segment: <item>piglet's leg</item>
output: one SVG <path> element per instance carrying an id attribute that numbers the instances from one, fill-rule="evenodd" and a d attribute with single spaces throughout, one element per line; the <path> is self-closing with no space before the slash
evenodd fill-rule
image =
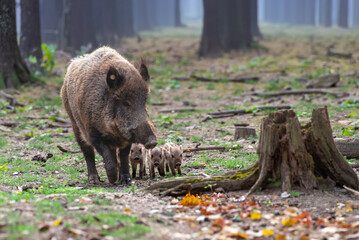
<path id="1" fill-rule="evenodd" d="M 131 145 L 130 145 L 125 148 L 120 150 L 119 153 L 119 157 L 121 165 L 120 174 L 120 183 L 123 184 L 130 184 L 130 180 L 131 180 L 129 172 L 129 154 L 131 147 Z"/>

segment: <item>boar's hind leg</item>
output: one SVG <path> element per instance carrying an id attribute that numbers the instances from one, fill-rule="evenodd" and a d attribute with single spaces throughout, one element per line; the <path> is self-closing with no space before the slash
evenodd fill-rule
<path id="1" fill-rule="evenodd" d="M 105 168 L 108 179 L 110 183 L 115 183 L 117 179 L 117 173 L 118 175 L 117 168 L 116 149 L 117 148 L 111 148 L 99 140 L 98 140 L 93 143 L 97 151 L 103 158 Z"/>
<path id="2" fill-rule="evenodd" d="M 129 154 L 131 147 L 131 145 L 130 145 L 125 148 L 120 150 L 119 152 L 120 166 L 121 164 L 120 175 L 120 183 L 123 184 L 129 184 L 131 179 L 130 180 L 129 169 Z"/>

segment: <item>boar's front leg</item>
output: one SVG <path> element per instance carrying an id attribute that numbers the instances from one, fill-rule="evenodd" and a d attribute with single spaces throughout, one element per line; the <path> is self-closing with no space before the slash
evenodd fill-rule
<path id="1" fill-rule="evenodd" d="M 137 164 L 137 163 L 131 161 L 132 173 L 132 178 L 136 178 Z"/>
<path id="2" fill-rule="evenodd" d="M 130 180 L 131 180 L 129 173 L 129 154 L 131 147 L 131 145 L 130 145 L 125 148 L 120 150 L 119 153 L 119 157 L 121 166 L 120 173 L 120 183 L 123 184 L 130 184 Z"/>
<path id="3" fill-rule="evenodd" d="M 116 149 L 117 148 L 111 148 L 100 140 L 97 139 L 97 141 L 94 141 L 93 144 L 95 147 L 97 151 L 103 158 L 105 168 L 108 178 L 109 182 L 113 184 L 116 182 L 118 174 L 117 169 Z M 122 162 L 121 165 L 122 167 Z"/>

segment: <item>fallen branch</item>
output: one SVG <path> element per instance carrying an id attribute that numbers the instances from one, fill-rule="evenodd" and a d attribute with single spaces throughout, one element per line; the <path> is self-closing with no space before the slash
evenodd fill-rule
<path id="1" fill-rule="evenodd" d="M 214 112 L 207 113 L 210 115 L 225 115 L 227 114 L 240 115 L 248 113 L 252 113 L 252 110 L 254 109 L 241 109 L 239 110 L 224 111 Z M 285 105 L 281 106 L 266 106 L 254 108 L 259 110 L 272 109 L 279 109 L 277 110 L 284 109 L 289 109 L 292 107 L 288 105 Z"/>
<path id="2" fill-rule="evenodd" d="M 13 95 L 8 94 L 2 90 L 0 90 L 0 97 L 4 98 L 9 101 L 10 105 L 13 106 L 19 106 L 23 107 L 24 105 L 17 102 L 15 97 L 11 96 Z"/>
<path id="3" fill-rule="evenodd" d="M 349 59 L 352 58 L 352 53 L 342 51 L 333 49 L 334 48 L 328 48 L 327 51 L 327 56 L 331 56 L 336 57 Z"/>
<path id="4" fill-rule="evenodd" d="M 171 79 L 178 81 L 189 81 L 190 79 L 190 77 L 186 76 L 175 76 Z"/>
<path id="5" fill-rule="evenodd" d="M 61 152 L 68 153 L 79 153 L 82 151 L 80 150 L 68 150 L 59 145 L 57 145 L 57 147 Z"/>
<path id="6" fill-rule="evenodd" d="M 165 109 L 159 110 L 159 113 L 168 113 L 181 112 L 194 111 L 198 109 L 194 108 L 178 108 L 176 109 Z"/>
<path id="7" fill-rule="evenodd" d="M 156 106 L 160 106 L 171 105 L 171 102 L 151 102 L 150 105 Z"/>
<path id="8" fill-rule="evenodd" d="M 343 156 L 345 156 L 349 159 L 353 158 L 358 159 L 359 159 L 359 138 L 335 138 L 334 141 L 336 146 Z"/>
<path id="9" fill-rule="evenodd" d="M 211 147 L 202 147 L 192 148 L 184 149 L 183 152 L 195 152 L 199 151 L 214 150 L 224 151 L 225 149 L 225 147 L 223 146 L 215 146 Z"/>
<path id="10" fill-rule="evenodd" d="M 72 124 L 68 121 L 62 118 L 54 117 L 54 120 L 53 121 L 65 124 L 71 125 Z M 25 116 L 26 118 L 31 119 L 37 119 L 52 120 L 49 117 L 41 116 Z"/>
<path id="11" fill-rule="evenodd" d="M 190 76 L 198 81 L 207 82 L 217 82 L 226 81 L 238 83 L 243 83 L 247 81 L 258 81 L 260 78 L 257 76 L 250 76 L 234 78 L 211 78 L 194 75 L 192 75 Z"/>
<path id="12" fill-rule="evenodd" d="M 357 191 L 344 185 L 343 187 L 347 190 L 353 193 L 354 195 L 359 196 L 359 191 Z"/>
<path id="13" fill-rule="evenodd" d="M 274 97 L 288 95 L 295 95 L 314 94 L 327 94 L 332 95 L 338 98 L 349 96 L 349 94 L 345 92 L 335 92 L 329 91 L 322 89 L 306 89 L 302 90 L 288 90 L 276 92 L 250 92 L 241 94 L 238 96 L 255 96 Z"/>

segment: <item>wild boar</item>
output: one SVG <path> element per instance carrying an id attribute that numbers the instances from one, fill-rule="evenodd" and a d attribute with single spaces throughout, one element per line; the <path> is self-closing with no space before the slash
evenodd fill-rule
<path id="1" fill-rule="evenodd" d="M 108 179 L 110 183 L 115 183 L 119 176 L 121 183 L 129 184 L 130 180 L 128 158 L 132 143 L 141 143 L 149 150 L 157 145 L 156 135 L 145 105 L 149 91 L 149 84 L 150 78 L 147 67 L 143 60 L 137 69 L 116 51 L 108 47 L 101 47 L 90 54 L 75 58 L 71 62 L 68 68 L 61 91 L 62 101 L 72 124 L 75 137 L 84 155 L 88 171 L 88 179 L 90 183 L 99 183 L 99 176 L 95 164 L 94 148 L 103 158 L 104 164 Z M 120 170 L 117 165 L 117 157 L 119 156 Z"/>
<path id="2" fill-rule="evenodd" d="M 177 175 L 175 169 L 177 169 L 179 175 L 181 175 L 181 167 L 183 159 L 182 153 L 183 155 L 183 149 L 181 145 L 177 145 L 172 143 L 166 143 L 163 147 L 165 150 L 166 167 L 166 171 L 168 172 L 170 167 L 173 176 Z"/>
<path id="3" fill-rule="evenodd" d="M 144 148 L 142 144 L 132 144 L 132 145 L 129 156 L 132 169 L 132 178 L 135 178 L 136 176 L 137 167 L 138 163 L 140 166 L 139 173 L 141 180 L 145 174 L 146 175 L 145 165 L 146 159 L 146 153 Z"/>
<path id="4" fill-rule="evenodd" d="M 155 177 L 155 168 L 157 168 L 160 176 L 165 176 L 165 168 L 164 170 L 165 164 L 165 159 L 163 149 L 159 147 L 157 147 L 153 149 L 148 151 L 148 155 L 147 158 L 148 164 L 150 171 L 150 175 L 153 180 Z"/>

